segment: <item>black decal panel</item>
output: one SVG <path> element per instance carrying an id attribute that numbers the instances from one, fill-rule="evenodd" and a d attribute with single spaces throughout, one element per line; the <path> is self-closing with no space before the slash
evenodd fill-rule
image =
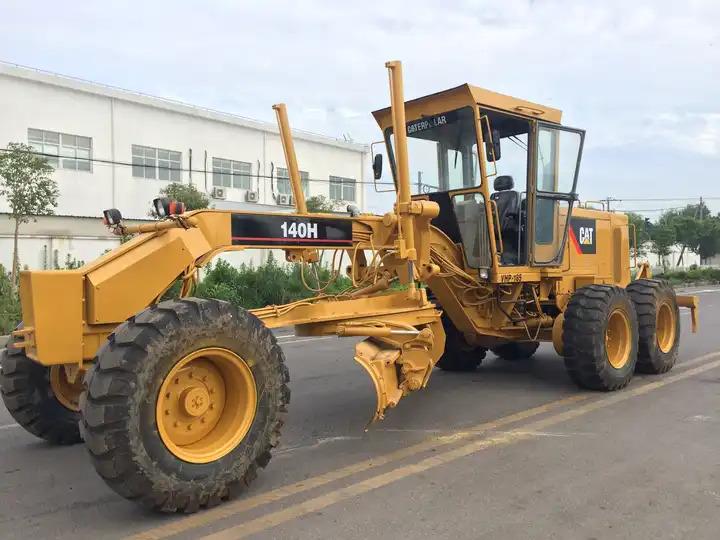
<path id="1" fill-rule="evenodd" d="M 569 232 L 570 239 L 577 252 L 581 254 L 596 254 L 596 220 L 592 219 L 580 218 L 572 217 Z"/>
<path id="2" fill-rule="evenodd" d="M 350 247 L 352 243 L 352 220 L 302 217 L 291 215 L 251 215 L 233 214 L 231 222 L 232 245 L 265 245 L 335 247 Z"/>
<path id="3" fill-rule="evenodd" d="M 458 111 L 450 111 L 448 112 L 432 116 L 427 116 L 420 119 L 411 121 L 406 124 L 407 134 L 409 137 L 420 132 L 439 127 L 456 122 L 458 118 Z"/>

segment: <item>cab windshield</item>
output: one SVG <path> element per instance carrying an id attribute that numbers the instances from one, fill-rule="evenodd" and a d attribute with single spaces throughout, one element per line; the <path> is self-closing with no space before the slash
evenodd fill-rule
<path id="1" fill-rule="evenodd" d="M 477 141 L 474 126 L 474 115 L 471 107 L 464 108 L 414 120 L 406 124 L 408 143 L 408 156 L 411 188 L 413 194 L 418 194 L 458 189 L 478 186 L 480 177 L 478 163 Z M 390 156 L 394 156 L 394 136 L 391 128 L 387 128 L 386 136 L 390 152 Z"/>

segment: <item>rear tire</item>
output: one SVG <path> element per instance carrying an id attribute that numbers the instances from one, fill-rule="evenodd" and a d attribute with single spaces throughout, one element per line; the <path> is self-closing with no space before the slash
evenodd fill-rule
<path id="1" fill-rule="evenodd" d="M 51 368 L 46 367 L 28 358 L 21 349 L 8 348 L 0 350 L 0 393 L 7 410 L 17 423 L 30 433 L 53 444 L 60 445 L 71 445 L 82 441 L 78 425 L 80 415 L 78 410 L 71 410 L 60 402 L 53 391 L 50 380 Z M 53 368 L 63 370 L 62 365 Z"/>
<path id="2" fill-rule="evenodd" d="M 572 296 L 564 314 L 563 335 L 563 346 L 565 357 L 565 365 L 571 379 L 579 386 L 595 390 L 610 391 L 621 389 L 627 385 L 632 378 L 637 360 L 638 334 L 638 326 L 636 313 L 628 292 L 620 287 L 607 285 L 591 285 L 577 290 Z"/>
<path id="3" fill-rule="evenodd" d="M 679 310 L 674 289 L 666 282 L 661 280 L 641 279 L 631 283 L 627 288 L 636 310 L 638 317 L 639 332 L 637 372 L 649 374 L 661 374 L 669 371 L 675 364 L 678 354 L 680 331 L 680 323 Z"/>
<path id="4" fill-rule="evenodd" d="M 280 430 L 290 397 L 287 385 L 289 378 L 282 351 L 273 335 L 261 321 L 248 312 L 217 300 L 188 298 L 163 302 L 147 309 L 117 327 L 99 351 L 94 369 L 86 377 L 86 390 L 81 397 L 82 427 L 87 447 L 97 472 L 119 494 L 152 509 L 168 512 L 192 512 L 215 505 L 239 492 L 256 477 L 258 467 L 265 467 L 271 459 L 271 451 L 278 443 Z M 243 370 L 251 382 L 252 391 L 244 393 L 242 400 L 231 401 L 239 388 L 237 374 Z"/>
<path id="5" fill-rule="evenodd" d="M 497 356 L 507 361 L 516 361 L 529 359 L 536 351 L 539 346 L 539 342 L 509 342 L 490 349 Z"/>
<path id="6" fill-rule="evenodd" d="M 480 347 L 476 347 L 469 345 L 462 334 L 454 325 L 447 315 L 443 314 L 441 318 L 446 335 L 445 350 L 435 365 L 444 371 L 461 372 L 468 372 L 475 371 L 481 363 L 485 356 L 487 349 Z"/>

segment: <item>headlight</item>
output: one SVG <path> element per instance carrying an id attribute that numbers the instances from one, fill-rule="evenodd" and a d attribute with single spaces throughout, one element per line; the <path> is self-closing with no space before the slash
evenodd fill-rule
<path id="1" fill-rule="evenodd" d="M 169 204 L 170 202 L 168 198 L 161 197 L 153 199 L 153 203 L 154 210 L 158 218 L 166 218 L 169 214 Z"/>
<path id="2" fill-rule="evenodd" d="M 122 220 L 121 212 L 117 209 L 108 209 L 103 211 L 103 221 L 107 226 L 112 227 L 120 224 Z"/>

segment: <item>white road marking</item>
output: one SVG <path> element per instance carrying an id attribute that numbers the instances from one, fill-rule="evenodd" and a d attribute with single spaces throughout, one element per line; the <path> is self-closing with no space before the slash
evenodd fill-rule
<path id="1" fill-rule="evenodd" d="M 317 439 L 315 443 L 294 446 L 273 450 L 273 455 L 279 456 L 299 450 L 316 448 L 329 443 L 351 440 L 359 440 L 363 438 L 360 436 L 336 436 L 334 437 L 329 437 Z"/>
<path id="2" fill-rule="evenodd" d="M 337 336 L 320 336 L 316 337 L 311 337 L 299 339 L 284 341 L 282 345 L 294 343 L 298 343 L 314 341 L 322 340 L 333 339 L 337 338 Z"/>
<path id="3" fill-rule="evenodd" d="M 516 430 L 511 433 L 525 434 L 524 435 L 539 437 L 552 437 L 567 438 L 577 436 L 577 435 L 594 436 L 594 434 L 590 433 L 573 432 L 563 433 L 556 432 L 534 431 L 528 431 Z M 510 431 L 502 431 L 497 433 L 506 434 L 510 434 Z"/>
<path id="4" fill-rule="evenodd" d="M 712 416 L 702 415 L 696 415 L 686 418 L 687 421 L 696 422 L 714 422 L 714 420 Z"/>
<path id="5" fill-rule="evenodd" d="M 15 423 L 16 424 L 0 425 L 0 431 L 10 429 L 22 427 L 19 424 Z"/>
<path id="6" fill-rule="evenodd" d="M 275 336 L 278 338 L 276 339 L 283 339 L 295 337 L 295 334 L 286 334 L 284 335 Z"/>

